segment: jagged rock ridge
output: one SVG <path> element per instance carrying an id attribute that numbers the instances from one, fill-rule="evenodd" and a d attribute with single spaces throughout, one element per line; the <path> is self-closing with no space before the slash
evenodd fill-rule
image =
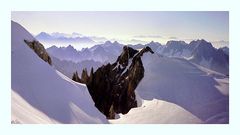
<path id="1" fill-rule="evenodd" d="M 72 79 L 75 81 L 86 84 L 91 95 L 95 103 L 95 105 L 107 118 L 111 119 L 115 119 L 115 113 L 121 113 L 126 114 L 132 107 L 137 107 L 137 103 L 134 91 L 141 80 L 144 76 L 144 68 L 142 62 L 141 57 L 145 52 L 149 52 L 154 53 L 149 46 L 143 48 L 140 52 L 130 47 L 124 46 L 123 51 L 115 63 L 111 64 L 104 65 L 99 68 L 94 72 L 92 68 L 89 76 L 86 69 L 82 70 L 81 78 L 79 77 L 77 72 L 74 73 Z"/>

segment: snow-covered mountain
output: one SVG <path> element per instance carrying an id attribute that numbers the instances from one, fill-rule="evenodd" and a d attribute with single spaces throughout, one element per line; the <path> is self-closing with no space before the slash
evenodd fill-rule
<path id="1" fill-rule="evenodd" d="M 74 72 L 78 71 L 79 74 L 85 67 L 89 72 L 92 66 L 95 69 L 100 66 L 107 63 L 111 63 L 115 61 L 121 52 L 122 50 L 123 45 L 117 42 L 106 41 L 105 43 L 96 45 L 90 48 L 84 48 L 80 51 L 76 50 L 72 45 L 70 45 L 66 47 L 59 47 L 53 46 L 47 49 L 47 52 L 51 55 L 53 63 L 56 69 L 63 73 L 65 75 L 71 78 Z M 147 46 L 150 46 L 155 51 L 158 47 L 162 47 L 160 43 L 151 41 L 153 42 L 151 42 L 145 45 L 140 44 L 138 45 L 129 45 L 127 46 L 132 47 L 139 50 Z"/>
<path id="2" fill-rule="evenodd" d="M 91 60 L 84 60 L 80 62 L 74 62 L 67 60 L 60 60 L 57 58 L 53 56 L 51 56 L 52 60 L 52 63 L 55 69 L 56 69 L 65 75 L 70 78 L 72 78 L 73 73 L 77 71 L 79 73 L 81 73 L 84 68 L 85 68 L 89 71 L 92 69 L 90 68 L 96 69 L 102 65 L 104 64 L 102 63 L 97 61 Z"/>
<path id="3" fill-rule="evenodd" d="M 77 33 L 69 34 L 61 33 L 57 32 L 53 33 L 50 34 L 45 32 L 42 32 L 35 36 L 36 39 L 45 45 L 45 47 L 54 46 L 52 45 L 66 46 L 70 44 L 74 44 L 76 46 L 84 46 L 93 45 L 97 43 L 89 37 L 87 37 Z"/>
<path id="4" fill-rule="evenodd" d="M 164 46 L 159 47 L 157 50 L 158 53 L 165 56 L 180 57 L 187 57 L 191 56 L 191 51 L 187 44 L 183 41 L 168 41 L 166 45 Z"/>
<path id="5" fill-rule="evenodd" d="M 102 48 L 108 53 L 112 53 L 114 55 L 119 55 L 121 52 L 121 50 L 123 46 L 123 44 L 121 44 L 116 41 L 113 42 L 109 41 L 104 42 L 106 43 L 96 45 L 90 48 L 91 51 L 95 51 L 96 52 L 98 48 Z"/>
<path id="6" fill-rule="evenodd" d="M 55 46 L 51 46 L 50 48 L 47 48 L 47 51 L 50 55 L 55 57 L 61 60 L 66 60 L 76 62 L 78 62 L 79 57 L 78 54 L 79 56 L 78 52 L 79 53 L 73 46 L 70 45 L 66 47 L 59 47 L 59 48 Z"/>
<path id="7" fill-rule="evenodd" d="M 175 57 L 184 58 L 190 60 L 190 61 L 215 71 L 228 75 L 229 73 L 229 56 L 224 53 L 221 49 L 217 49 L 213 47 L 211 43 L 204 40 L 195 40 L 197 41 L 193 41 L 188 44 L 183 41 L 168 41 L 166 45 L 164 46 L 159 47 L 157 50 L 158 54 L 169 57 Z"/>
<path id="8" fill-rule="evenodd" d="M 229 55 L 229 48 L 227 47 L 223 47 L 221 48 L 218 49 L 221 50 L 226 54 Z"/>
<path id="9" fill-rule="evenodd" d="M 55 32 L 51 34 L 49 34 L 45 32 L 42 32 L 35 36 L 36 39 L 42 42 L 46 41 L 47 42 L 64 42 L 68 43 L 68 44 L 72 42 L 75 43 L 73 42 L 88 43 L 96 43 L 93 40 L 87 37 L 85 37 L 79 34 L 75 33 L 72 34 L 74 35 L 67 35 L 69 34 Z"/>
<path id="10" fill-rule="evenodd" d="M 133 45 L 129 44 L 127 46 L 131 47 L 138 50 L 144 48 L 144 47 L 149 46 L 151 48 L 153 48 L 151 49 L 155 52 L 157 49 L 162 48 L 162 45 L 161 44 L 157 42 L 152 41 L 146 44 L 137 44 Z"/>
<path id="11" fill-rule="evenodd" d="M 199 40 L 197 41 L 192 41 L 189 45 L 189 46 L 193 46 L 195 47 L 192 52 L 192 57 L 190 60 L 195 63 L 196 63 L 205 67 L 216 71 L 224 74 L 227 75 L 229 74 L 229 56 L 225 54 L 222 50 L 214 48 L 210 42 L 206 42 L 205 40 Z"/>
<path id="12" fill-rule="evenodd" d="M 12 112 L 12 118 L 11 116 L 12 123 L 108 123 L 104 115 L 99 112 L 94 106 L 94 104 L 85 85 L 77 83 L 69 79 L 41 59 L 25 44 L 24 39 L 31 41 L 35 38 L 21 26 L 13 21 L 11 23 L 11 44 L 11 80 L 11 88 L 12 100 L 11 104 Z"/>
<path id="13" fill-rule="evenodd" d="M 55 57 L 61 60 L 64 60 L 76 62 L 80 62 L 86 60 L 92 60 L 97 61 L 102 63 L 113 62 L 114 62 L 121 52 L 124 45 L 117 42 L 118 41 L 113 42 L 109 41 L 107 41 L 102 44 L 98 44 L 93 46 L 93 47 L 88 48 L 84 48 L 79 51 L 75 49 L 72 45 L 68 45 L 67 47 L 60 47 L 52 46 L 48 48 L 47 47 L 47 51 L 50 55 Z M 151 47 L 153 51 L 157 50 L 159 47 L 163 47 L 162 46 L 160 43 L 151 41 L 150 43 L 144 45 L 140 44 L 134 45 L 128 45 L 128 46 L 138 50 L 143 48 L 147 46 Z"/>
<path id="14" fill-rule="evenodd" d="M 221 48 L 217 49 L 213 47 L 211 43 L 204 40 L 199 40 L 193 41 L 188 44 L 183 41 L 175 41 L 171 40 L 173 41 L 168 41 L 166 45 L 162 45 L 157 42 L 151 42 L 145 45 L 141 44 L 131 45 L 126 45 L 133 48 L 139 50 L 147 46 L 151 47 L 154 52 L 156 51 L 160 56 L 175 57 L 184 58 L 190 61 L 210 69 L 227 75 L 229 74 L 229 63 L 228 48 Z M 114 42 L 106 41 L 105 43 L 96 45 L 90 48 L 84 48 L 80 51 L 76 50 L 73 46 L 69 45 L 68 47 L 59 47 L 53 46 L 47 49 L 47 51 L 50 55 L 55 57 L 61 60 L 66 60 L 76 62 L 80 62 L 86 60 L 92 60 L 97 61 L 103 63 L 114 62 L 114 61 L 120 53 L 123 46 L 123 44 L 121 44 L 116 41 Z"/>
<path id="15" fill-rule="evenodd" d="M 49 48 L 47 48 L 47 51 L 50 55 L 55 57 L 61 60 L 64 60 L 76 62 L 80 62 L 86 60 L 92 60 L 97 61 L 103 63 L 110 62 L 114 61 L 121 52 L 122 47 L 123 45 L 117 42 L 113 42 L 107 41 L 105 43 L 96 45 L 90 48 L 83 48 L 83 49 L 79 51 L 74 48 L 74 47 L 70 45 L 66 47 L 59 47 L 53 46 Z"/>

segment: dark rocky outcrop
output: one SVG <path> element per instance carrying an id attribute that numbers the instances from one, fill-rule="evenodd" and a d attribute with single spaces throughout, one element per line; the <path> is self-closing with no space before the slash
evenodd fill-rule
<path id="1" fill-rule="evenodd" d="M 80 79 L 78 75 L 78 74 L 77 70 L 74 74 L 73 72 L 72 80 L 77 81 L 75 82 L 80 82 Z M 82 83 L 82 82 L 81 81 L 81 83 Z"/>
<path id="2" fill-rule="evenodd" d="M 144 68 L 142 62 L 141 57 L 145 52 L 149 52 L 154 53 L 148 46 L 139 51 L 127 46 L 123 46 L 123 51 L 115 63 L 111 64 L 109 63 L 100 67 L 94 72 L 92 67 L 89 76 L 86 69 L 82 70 L 81 78 L 79 78 L 77 72 L 73 74 L 72 80 L 86 84 L 88 88 L 90 94 L 95 103 L 95 105 L 107 118 L 111 119 L 115 119 L 115 113 L 121 113 L 126 114 L 132 107 L 137 107 L 137 103 L 134 91 L 141 80 L 144 76 Z"/>
<path id="3" fill-rule="evenodd" d="M 52 61 L 50 56 L 48 54 L 43 45 L 39 42 L 35 40 L 31 41 L 25 40 L 23 41 L 33 50 L 34 50 L 35 53 L 43 60 L 51 65 L 52 65 Z"/>

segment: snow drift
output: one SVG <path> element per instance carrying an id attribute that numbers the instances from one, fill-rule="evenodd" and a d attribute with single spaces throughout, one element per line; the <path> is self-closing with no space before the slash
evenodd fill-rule
<path id="1" fill-rule="evenodd" d="M 34 40 L 33 36 L 28 32 L 24 28 L 18 24 L 12 21 L 11 24 L 12 31 L 11 40 L 11 67 L 12 67 L 11 71 L 12 105 L 12 123 L 108 123 L 104 116 L 96 109 L 92 100 L 85 85 L 80 84 L 76 83 L 69 79 L 59 72 L 54 69 L 41 59 L 24 43 L 24 39 L 29 40 Z"/>

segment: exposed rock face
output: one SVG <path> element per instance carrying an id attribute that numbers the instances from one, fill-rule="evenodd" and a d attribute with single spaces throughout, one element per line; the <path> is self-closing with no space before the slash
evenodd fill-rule
<path id="1" fill-rule="evenodd" d="M 86 84 L 91 95 L 95 103 L 95 105 L 107 118 L 111 119 L 115 119 L 115 113 L 121 113 L 126 114 L 132 107 L 137 107 L 137 103 L 134 91 L 141 80 L 144 76 L 144 68 L 142 62 L 141 57 L 144 53 L 149 51 L 154 54 L 150 47 L 143 48 L 140 52 L 130 47 L 124 46 L 123 51 L 115 63 L 111 64 L 104 65 L 96 70 L 95 73 L 92 68 L 89 77 L 86 68 L 82 72 L 81 78 L 79 78 L 77 72 L 74 74 L 72 79 L 81 83 L 85 83 Z"/>
<path id="2" fill-rule="evenodd" d="M 74 74 L 73 72 L 72 80 L 77 81 L 75 82 L 80 82 L 80 79 L 78 75 L 78 74 L 77 70 Z M 81 83 L 82 83 L 82 82 L 81 81 Z"/>
<path id="3" fill-rule="evenodd" d="M 34 50 L 35 53 L 42 59 L 46 62 L 50 64 L 51 65 L 52 65 L 52 61 L 50 57 L 46 51 L 43 45 L 39 42 L 35 40 L 31 41 L 25 40 L 23 41 L 33 50 Z"/>

